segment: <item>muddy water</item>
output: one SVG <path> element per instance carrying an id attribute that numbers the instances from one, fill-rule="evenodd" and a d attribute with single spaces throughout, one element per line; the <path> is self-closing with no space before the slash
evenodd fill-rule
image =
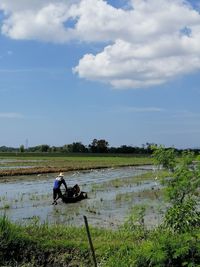
<path id="1" fill-rule="evenodd" d="M 90 225 L 104 227 L 116 227 L 122 224 L 129 213 L 132 206 L 138 204 L 148 204 L 149 208 L 145 219 L 146 223 L 150 226 L 160 223 L 161 216 L 155 213 L 155 208 L 160 208 L 161 200 L 157 199 L 150 202 L 148 198 L 131 197 L 132 193 L 142 192 L 148 189 L 152 190 L 160 186 L 154 181 L 148 181 L 141 183 L 134 183 L 130 185 L 126 185 L 121 187 L 108 186 L 104 186 L 105 182 L 112 181 L 118 178 L 123 179 L 145 173 L 150 168 L 125 167 L 127 168 L 115 168 L 77 172 L 65 173 L 65 179 L 69 187 L 77 183 L 79 184 L 82 190 L 88 192 L 89 198 L 80 202 L 69 204 L 65 204 L 60 200 L 56 206 L 51 205 L 52 199 L 52 188 L 55 174 L 48 174 L 37 176 L 31 176 L 32 178 L 24 176 L 20 181 L 0 183 L 0 214 L 6 214 L 11 220 L 23 223 L 34 220 L 38 220 L 42 222 L 55 223 L 61 223 L 78 226 L 83 224 L 83 215 L 87 215 Z"/>

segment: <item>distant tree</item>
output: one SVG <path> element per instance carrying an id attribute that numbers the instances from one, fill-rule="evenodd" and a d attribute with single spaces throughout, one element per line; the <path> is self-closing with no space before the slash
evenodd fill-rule
<path id="1" fill-rule="evenodd" d="M 120 145 L 119 152 L 120 153 L 125 153 L 129 154 L 130 153 L 134 153 L 135 152 L 135 148 L 131 146 L 122 145 L 121 147 Z"/>
<path id="2" fill-rule="evenodd" d="M 21 145 L 19 148 L 19 152 L 22 153 L 25 151 L 24 145 Z"/>
<path id="3" fill-rule="evenodd" d="M 92 143 L 89 145 L 90 151 L 93 153 L 97 153 L 97 148 L 98 140 L 97 139 L 93 139 Z"/>
<path id="4" fill-rule="evenodd" d="M 108 152 L 108 148 L 109 144 L 106 140 L 102 139 L 98 140 L 97 139 L 93 139 L 92 143 L 89 146 L 90 149 L 92 153 L 106 153 Z"/>
<path id="5" fill-rule="evenodd" d="M 62 146 L 62 152 L 64 153 L 68 153 L 69 152 L 68 149 L 68 145 L 66 144 Z"/>
<path id="6" fill-rule="evenodd" d="M 100 139 L 99 141 L 98 139 L 97 146 L 98 149 L 97 149 L 99 153 L 104 153 L 108 152 L 108 148 L 109 144 L 106 140 L 102 139 Z"/>
<path id="7" fill-rule="evenodd" d="M 51 152 L 57 152 L 57 148 L 54 146 L 51 147 Z"/>
<path id="8" fill-rule="evenodd" d="M 19 150 L 18 148 L 9 147 L 3 146 L 0 147 L 0 152 L 15 152 Z"/>
<path id="9" fill-rule="evenodd" d="M 108 152 L 111 153 L 117 153 L 117 148 L 115 147 L 110 147 Z"/>
<path id="10" fill-rule="evenodd" d="M 73 143 L 66 146 L 67 151 L 73 153 L 73 152 L 78 153 L 82 153 L 87 152 L 87 148 L 80 142 L 73 142 Z"/>
<path id="11" fill-rule="evenodd" d="M 145 146 L 146 152 L 148 154 L 152 154 L 153 152 L 152 147 L 156 147 L 158 145 L 154 143 L 149 143 L 147 142 Z"/>
<path id="12" fill-rule="evenodd" d="M 50 150 L 50 146 L 45 144 L 41 145 L 39 150 L 42 152 L 48 152 Z"/>

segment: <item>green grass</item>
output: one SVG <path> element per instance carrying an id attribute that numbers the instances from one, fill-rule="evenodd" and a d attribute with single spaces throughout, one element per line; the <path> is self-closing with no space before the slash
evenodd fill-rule
<path id="1" fill-rule="evenodd" d="M 26 257 L 33 258 L 42 252 L 47 254 L 49 253 L 63 255 L 67 253 L 71 260 L 67 259 L 71 262 L 74 262 L 77 257 L 82 265 L 77 266 L 93 266 L 89 252 L 89 246 L 86 232 L 84 227 L 81 228 L 69 227 L 62 225 L 55 225 L 51 226 L 47 224 L 39 224 L 36 222 L 26 226 L 12 224 L 6 217 L 0 218 L 0 237 L 2 241 L 0 245 L 0 264 L 7 261 L 12 254 L 14 260 L 26 263 Z M 124 242 L 131 244 L 132 242 L 132 236 L 128 237 L 121 231 L 114 231 L 101 229 L 97 229 L 90 227 L 90 230 L 98 260 L 101 261 L 101 257 L 106 254 L 107 251 L 111 249 L 115 250 L 118 247 L 122 246 Z M 22 253 L 20 260 L 17 255 Z M 26 249 L 24 252 L 24 245 Z M 7 254 L 5 255 L 5 250 Z"/>
<path id="2" fill-rule="evenodd" d="M 129 224 L 126 224 L 117 230 L 113 230 L 99 229 L 90 227 L 90 231 L 98 263 L 102 267 L 122 267 L 169 266 L 199 266 L 200 258 L 200 245 L 198 241 L 200 236 L 200 230 L 198 229 L 192 233 L 176 234 L 172 234 L 165 229 L 159 228 L 152 230 L 147 230 L 140 225 L 134 223 L 134 221 L 129 220 Z M 48 266 L 48 263 L 54 263 L 54 266 L 74 266 L 90 267 L 94 266 L 92 261 L 86 232 L 84 227 L 78 228 L 61 225 L 38 224 L 36 221 L 31 224 L 25 226 L 12 224 L 5 216 L 0 219 L 0 266 Z"/>
<path id="3" fill-rule="evenodd" d="M 106 155 L 98 156 L 100 155 L 91 156 L 87 155 L 67 156 L 59 156 L 51 155 L 49 156 L 45 154 L 43 156 L 33 155 L 28 157 L 24 156 L 20 156 L 20 157 L 12 155 L 13 156 L 1 156 L 0 158 L 6 160 L 4 159 L 9 159 L 16 160 L 16 162 L 0 162 L 0 176 L 8 176 L 28 174 L 46 173 L 64 171 L 64 172 L 78 170 L 88 170 L 96 168 L 96 169 L 101 168 L 115 167 L 130 166 L 136 166 L 141 165 L 152 164 L 152 159 L 149 157 L 124 156 L 118 155 L 113 156 L 109 155 L 105 156 Z M 32 166 L 29 168 L 22 168 L 10 169 L 9 170 L 9 166 Z M 1 169 L 1 165 L 3 167 L 8 167 L 7 169 Z"/>
<path id="4" fill-rule="evenodd" d="M 10 204 L 5 204 L 1 207 L 0 208 L 1 209 L 6 210 L 11 208 Z"/>
<path id="5" fill-rule="evenodd" d="M 50 162 L 52 166 L 66 166 L 66 164 L 70 166 L 74 164 L 79 164 L 83 165 L 88 164 L 121 164 L 150 164 L 152 163 L 152 159 L 148 157 L 126 156 L 88 156 L 84 155 L 82 156 L 33 156 L 25 157 L 22 156 L 20 157 L 13 156 L 9 157 L 0 157 L 2 159 L 8 159 L 17 160 L 17 162 L 8 162 L 1 165 L 6 166 L 17 166 L 23 164 L 28 166 L 31 164 L 30 163 L 36 166 L 47 166 Z"/>

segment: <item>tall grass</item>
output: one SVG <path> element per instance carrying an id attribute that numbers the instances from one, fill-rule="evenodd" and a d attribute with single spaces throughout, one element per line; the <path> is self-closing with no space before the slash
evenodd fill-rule
<path id="1" fill-rule="evenodd" d="M 187 266 L 199 266 L 200 260 L 200 230 L 198 229 L 191 233 L 177 233 L 172 235 L 171 232 L 161 227 L 153 230 L 146 229 L 143 221 L 144 207 L 135 209 L 124 225 L 117 230 L 109 230 L 90 227 L 91 234 L 98 262 L 98 266 L 105 267 L 140 267 L 155 266 L 159 267 L 170 266 L 176 267 Z M 40 224 L 37 222 L 24 226 L 12 224 L 4 215 L 0 220 L 0 266 L 19 266 L 23 267 L 50 266 L 73 266 L 88 267 L 93 266 L 92 260 L 90 254 L 86 232 L 83 227 L 79 228 L 57 225 Z"/>

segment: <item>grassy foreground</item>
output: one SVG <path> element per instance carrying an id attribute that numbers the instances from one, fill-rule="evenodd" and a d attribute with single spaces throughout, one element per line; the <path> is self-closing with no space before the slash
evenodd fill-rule
<path id="1" fill-rule="evenodd" d="M 148 157 L 128 156 L 123 156 L 119 155 L 113 156 L 108 155 L 106 156 L 88 156 L 84 155 L 66 156 L 38 155 L 36 154 L 35 156 L 31 155 L 28 156 L 11 154 L 11 155 L 0 156 L 0 176 L 25 175 L 32 174 L 47 173 L 60 172 L 60 171 L 64 172 L 78 170 L 84 170 L 104 168 L 113 167 L 134 166 L 152 164 L 152 158 Z"/>
<path id="2" fill-rule="evenodd" d="M 98 266 L 107 267 L 129 267 L 138 266 L 142 267 L 149 266 L 200 266 L 200 230 L 197 229 L 191 233 L 172 234 L 167 230 L 160 228 L 150 231 L 134 223 L 130 219 L 118 230 L 110 230 L 90 228 L 98 263 Z M 23 226 L 12 224 L 5 216 L 0 219 L 0 266 L 9 266 L 32 267 L 40 266 L 85 267 L 94 266 L 90 253 L 85 228 L 76 228 L 59 225 L 50 226 L 46 224 L 40 225 L 36 223 L 31 225 Z"/>

